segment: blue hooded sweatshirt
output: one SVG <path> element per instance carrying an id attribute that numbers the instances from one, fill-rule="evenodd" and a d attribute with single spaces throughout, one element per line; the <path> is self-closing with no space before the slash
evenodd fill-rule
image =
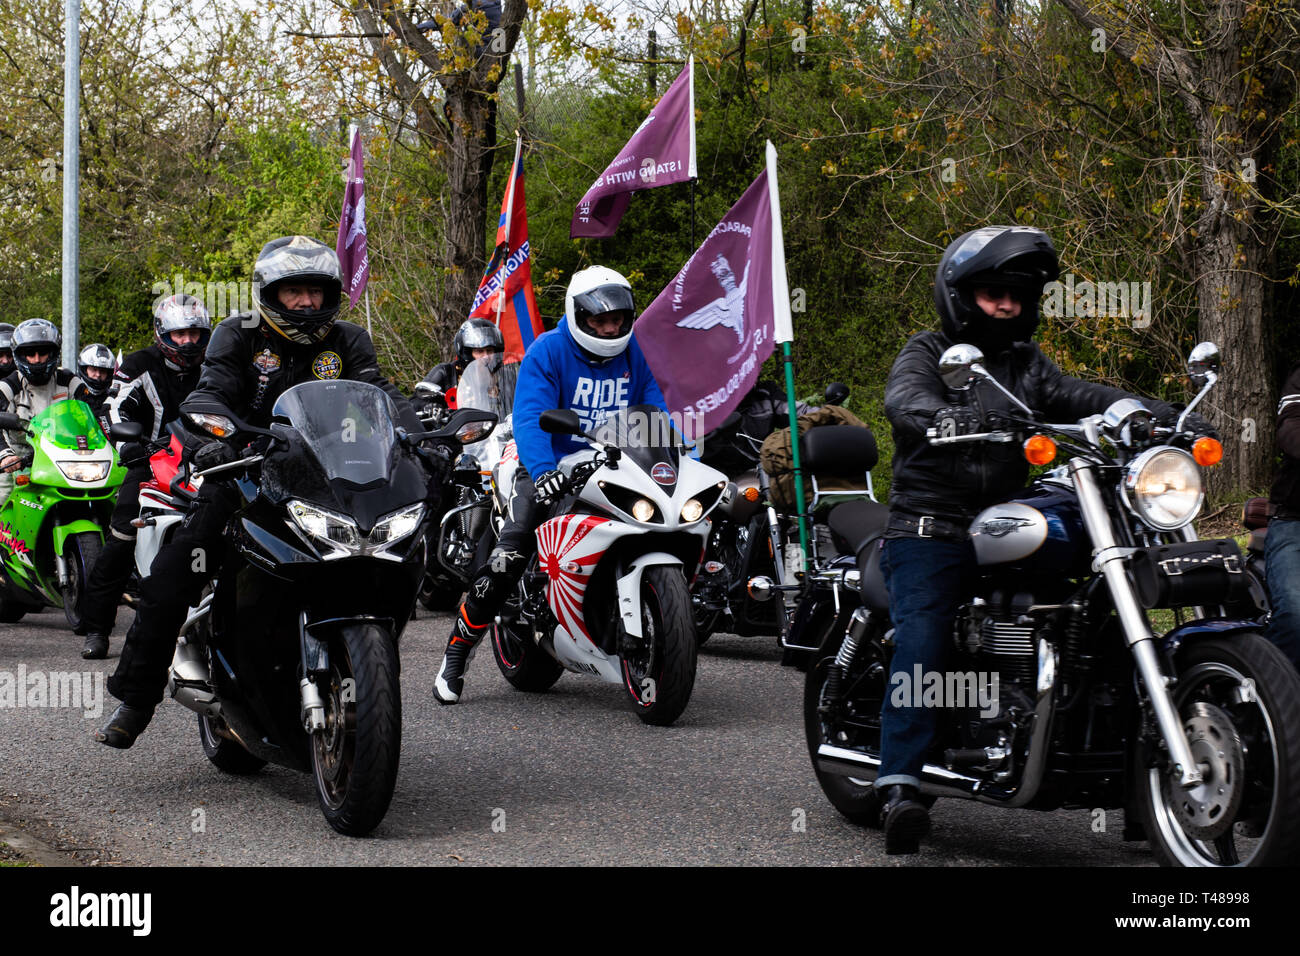
<path id="1" fill-rule="evenodd" d="M 585 355 L 571 335 L 567 316 L 552 330 L 542 334 L 526 352 L 518 374 L 513 410 L 513 431 L 520 460 L 532 480 L 557 467 L 560 457 L 591 447 L 584 441 L 568 435 L 549 435 L 538 426 L 541 413 L 551 409 L 572 409 L 579 415 L 584 431 L 589 431 L 612 412 L 634 405 L 647 404 L 666 410 L 665 399 L 633 334 L 624 352 L 599 364 Z"/>

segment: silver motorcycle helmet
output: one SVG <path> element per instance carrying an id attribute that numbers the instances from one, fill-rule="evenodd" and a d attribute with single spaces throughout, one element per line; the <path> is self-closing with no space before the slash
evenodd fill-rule
<path id="1" fill-rule="evenodd" d="M 109 391 L 117 368 L 117 364 L 114 354 L 105 344 L 93 343 L 84 347 L 79 354 L 77 365 L 79 375 L 89 391 L 96 396 L 103 396 Z"/>
<path id="2" fill-rule="evenodd" d="M 305 236 L 286 236 L 266 243 L 254 264 L 254 298 L 260 315 L 270 328 L 291 342 L 308 345 L 322 341 L 331 329 L 341 305 L 342 282 L 340 265 L 336 252 L 322 243 Z M 289 309 L 280 301 L 279 292 L 286 286 L 320 287 L 324 295 L 319 309 Z"/>
<path id="3" fill-rule="evenodd" d="M 181 368 L 192 368 L 202 363 L 211 334 L 211 322 L 207 311 L 199 299 L 184 293 L 163 298 L 156 306 L 154 312 L 154 329 L 155 343 L 168 361 Z M 198 330 L 200 334 L 197 342 L 183 345 L 177 343 L 173 334 L 187 330 Z"/>

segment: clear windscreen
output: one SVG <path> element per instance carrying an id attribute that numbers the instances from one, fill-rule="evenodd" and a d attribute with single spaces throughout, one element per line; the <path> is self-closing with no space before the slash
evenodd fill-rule
<path id="1" fill-rule="evenodd" d="M 289 389 L 278 398 L 272 410 L 273 417 L 287 421 L 301 437 L 330 479 L 340 479 L 361 485 L 388 478 L 397 441 L 394 425 L 396 411 L 388 395 L 378 387 L 361 382 L 343 381 L 306 382 Z"/>

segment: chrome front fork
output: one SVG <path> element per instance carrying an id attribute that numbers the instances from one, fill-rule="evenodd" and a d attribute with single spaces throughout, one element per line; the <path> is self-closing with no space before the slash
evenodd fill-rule
<path id="1" fill-rule="evenodd" d="M 1098 487 L 1095 464 L 1077 458 L 1070 461 L 1068 468 L 1079 498 L 1083 520 L 1094 546 L 1094 568 L 1106 581 L 1121 625 L 1152 705 L 1158 726 L 1166 744 L 1181 788 L 1190 789 L 1202 783 L 1202 775 L 1193 757 L 1180 720 L 1173 704 L 1166 679 L 1161 671 L 1152 633 L 1145 613 L 1139 605 L 1127 574 L 1125 560 L 1129 551 L 1118 545 L 1109 513 Z"/>

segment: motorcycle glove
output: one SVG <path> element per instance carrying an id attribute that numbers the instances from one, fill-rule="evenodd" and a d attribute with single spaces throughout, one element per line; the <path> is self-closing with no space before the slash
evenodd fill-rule
<path id="1" fill-rule="evenodd" d="M 232 462 L 236 459 L 235 452 L 226 443 L 219 441 L 210 441 L 195 451 L 192 459 L 195 470 L 202 471 Z"/>
<path id="2" fill-rule="evenodd" d="M 932 424 L 936 430 L 939 437 L 952 437 L 975 433 L 981 430 L 980 418 L 970 408 L 957 406 L 950 406 L 939 409 L 933 417 Z"/>
<path id="3" fill-rule="evenodd" d="M 537 502 L 547 505 L 552 504 L 563 495 L 568 486 L 568 480 L 560 470 L 552 469 L 539 476 L 535 483 Z"/>

